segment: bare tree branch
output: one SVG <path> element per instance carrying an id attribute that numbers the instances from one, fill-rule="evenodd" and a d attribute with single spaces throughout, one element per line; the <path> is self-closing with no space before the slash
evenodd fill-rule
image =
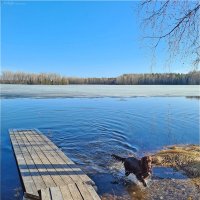
<path id="1" fill-rule="evenodd" d="M 144 25 L 144 29 L 147 33 L 145 33 L 143 38 L 149 40 L 152 44 L 152 48 L 157 49 L 162 40 L 166 44 L 170 54 L 169 56 L 170 58 L 180 56 L 186 59 L 193 61 L 194 66 L 198 66 L 200 62 L 199 55 L 200 55 L 199 38 L 200 5 L 200 1 L 194 1 L 184 0 L 186 1 L 170 0 L 161 1 L 153 0 L 142 1 L 141 6 L 143 11 L 142 14 L 142 22 Z"/>
<path id="2" fill-rule="evenodd" d="M 184 16 L 182 18 L 176 19 L 179 20 L 178 22 L 170 31 L 163 35 L 159 36 L 149 36 L 149 37 L 147 36 L 146 38 L 158 38 L 160 39 L 165 37 L 169 35 L 176 29 L 179 27 L 180 27 L 180 26 L 184 21 L 185 20 L 191 17 L 191 15 L 195 14 L 193 15 L 195 15 L 198 10 L 200 9 L 200 5 L 197 6 L 197 7 L 190 11 Z M 186 22 L 189 23 L 189 20 Z M 152 16 L 149 18 L 150 19 Z"/>

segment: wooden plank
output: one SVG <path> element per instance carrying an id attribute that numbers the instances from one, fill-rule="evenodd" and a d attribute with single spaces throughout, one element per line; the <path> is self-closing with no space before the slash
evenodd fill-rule
<path id="1" fill-rule="evenodd" d="M 76 182 L 79 182 L 80 180 L 80 179 L 84 182 L 94 185 L 96 184 L 81 170 L 81 169 L 77 167 L 75 163 L 68 158 L 61 150 L 57 148 L 57 150 L 58 151 L 53 151 L 54 154 L 58 154 L 57 155 L 57 156 L 55 155 L 55 157 L 59 159 L 61 158 L 61 160 L 60 161 L 65 163 L 68 164 L 71 169 L 78 177 L 78 178 L 75 176 L 70 177 Z M 42 138 L 46 141 L 48 141 L 49 147 L 53 149 L 56 149 L 55 146 L 56 145 L 52 143 L 47 137 L 42 134 L 37 130 L 33 131 L 35 132 L 32 131 L 33 135 L 35 133 L 38 138 Z M 72 167 L 70 166 L 74 166 L 74 168 Z"/>
<path id="2" fill-rule="evenodd" d="M 26 192 L 24 192 L 23 199 L 30 200 L 41 200 L 39 196 L 37 195 L 39 194 L 35 195 L 31 194 Z"/>
<path id="3" fill-rule="evenodd" d="M 20 148 L 22 149 L 23 153 L 24 156 L 27 162 L 28 166 L 30 169 L 32 176 L 33 177 L 36 184 L 37 189 L 40 190 L 41 188 L 45 188 L 48 187 L 49 179 L 49 177 L 48 176 L 44 176 L 41 174 L 45 172 L 45 169 L 40 169 L 39 166 L 40 166 L 42 162 L 41 161 L 38 157 L 36 153 L 29 143 L 25 140 L 27 139 L 20 133 L 18 132 L 15 134 L 18 138 L 18 140 L 21 140 L 21 144 Z M 52 179 L 52 183 L 53 185 L 53 181 Z"/>
<path id="4" fill-rule="evenodd" d="M 37 189 L 33 178 L 29 169 L 19 146 L 16 138 L 13 131 L 10 131 L 11 135 L 10 133 L 11 142 L 13 146 L 14 152 L 15 150 L 15 155 L 19 169 L 20 170 L 22 179 L 24 184 L 23 183 L 26 192 L 28 193 L 37 195 Z"/>
<path id="5" fill-rule="evenodd" d="M 70 164 L 66 162 L 63 160 L 61 155 L 59 155 L 64 153 L 62 152 L 58 149 L 56 150 L 58 151 L 54 151 L 51 146 L 52 145 L 48 145 L 47 147 L 46 145 L 46 150 L 51 153 L 56 160 L 61 166 L 65 166 L 65 164 L 67 168 L 62 168 L 67 172 L 69 172 L 69 175 L 74 181 L 82 181 L 82 180 L 78 174 L 76 173 L 82 173 L 84 174 L 80 168 L 76 167 L 73 169 L 72 165 L 75 166 L 77 166 L 73 163 L 74 164 L 70 163 Z M 36 134 L 35 137 L 36 137 L 38 141 L 42 141 L 43 139 L 43 138 Z M 73 172 L 73 175 L 74 176 L 70 175 L 71 173 L 70 172 Z M 46 137 L 45 140 L 47 140 Z M 65 154 L 64 156 L 66 157 Z"/>
<path id="6" fill-rule="evenodd" d="M 16 132 L 18 133 L 14 135 L 16 136 L 17 134 L 18 139 L 21 140 L 21 144 L 20 149 L 21 147 L 24 156 L 28 163 L 33 169 L 31 169 L 31 174 L 33 174 L 32 177 L 38 180 L 34 180 L 36 181 L 36 188 L 37 186 L 38 190 L 44 188 L 54 186 L 56 186 L 55 182 L 49 174 L 49 173 L 45 166 L 37 154 L 35 150 L 31 145 L 26 139 L 26 136 L 25 138 L 22 131 L 20 132 Z M 41 185 L 40 182 L 42 181 L 42 179 L 45 184 L 46 185 Z M 24 147 L 22 146 L 23 144 L 24 146 Z"/>
<path id="7" fill-rule="evenodd" d="M 67 185 L 63 186 L 60 186 L 60 189 L 62 194 L 63 200 L 73 200 L 73 198 Z"/>
<path id="8" fill-rule="evenodd" d="M 84 200 L 81 195 L 78 189 L 75 184 L 68 184 L 68 187 L 72 196 L 74 200 Z"/>
<path id="9" fill-rule="evenodd" d="M 64 172 L 67 172 L 64 167 L 61 166 L 63 166 L 62 163 L 58 162 L 57 157 L 58 156 L 52 153 L 55 151 L 48 151 L 48 145 L 44 143 L 40 146 L 39 147 L 39 152 L 42 152 L 48 159 L 52 165 L 55 169 L 56 173 L 57 171 L 58 173 L 64 182 L 59 184 L 56 183 L 56 185 L 65 185 L 66 182 L 67 184 L 72 182 L 73 181 L 67 173 Z M 40 142 L 37 138 L 36 136 L 29 136 L 29 142 L 30 140 L 36 143 L 36 145 L 39 141 Z"/>
<path id="10" fill-rule="evenodd" d="M 92 185 L 85 184 L 85 182 L 89 183 L 94 184 L 88 176 L 73 162 L 54 144 L 44 135 L 38 131 L 32 130 L 18 130 L 10 132 L 11 141 L 12 143 L 16 158 L 18 157 L 18 163 L 21 174 L 22 175 L 28 175 L 28 176 L 23 179 L 23 176 L 22 177 L 24 184 L 30 191 L 33 190 L 31 194 L 38 194 L 37 190 L 41 190 L 41 194 L 42 200 L 96 200 L 101 200 L 92 186 Z M 28 177 L 31 182 L 28 186 L 27 182 L 27 177 Z M 48 182 L 51 180 L 53 181 L 53 185 Z M 35 189 L 30 188 L 35 185 Z M 50 180 L 46 177 L 51 178 Z"/>
<path id="11" fill-rule="evenodd" d="M 63 161 L 63 159 L 59 156 L 60 152 L 57 152 L 53 151 L 49 145 L 47 145 L 43 148 L 45 148 L 49 154 L 49 155 L 53 156 L 54 160 L 54 162 L 56 162 L 63 171 L 66 172 L 67 176 L 66 174 L 68 180 L 65 180 L 69 183 L 74 182 L 79 182 L 83 180 L 76 174 L 79 173 L 83 173 L 81 169 L 80 171 L 80 168 L 75 168 L 75 170 L 73 170 L 72 166 Z M 35 139 L 36 139 L 41 142 L 42 138 L 40 138 L 36 136 L 35 135 Z M 69 179 L 70 177 L 70 181 Z M 64 179 L 64 176 L 63 177 Z"/>
<path id="12" fill-rule="evenodd" d="M 51 186 L 49 187 L 60 185 L 65 185 L 65 182 L 64 182 L 59 174 L 59 173 L 51 163 L 48 156 L 47 158 L 43 152 L 42 150 L 41 152 L 40 146 L 34 145 L 32 145 L 33 141 L 30 144 L 29 140 L 33 139 L 29 136 L 28 132 L 23 132 L 22 134 L 26 139 L 28 144 L 33 146 L 30 147 L 35 150 L 37 157 L 36 155 L 35 159 L 38 158 L 41 160 L 39 168 L 43 168 L 42 169 L 45 173 L 43 174 L 46 174 L 50 176 L 51 177 L 50 181 L 54 180 L 52 181 L 54 182 L 52 185 L 52 182 L 49 182 L 47 183 L 51 185 L 47 185 L 47 187 Z M 39 160 L 35 161 L 38 162 L 38 161 Z"/>
<path id="13" fill-rule="evenodd" d="M 77 176 L 84 182 L 92 185 L 96 185 L 95 184 L 83 171 L 79 168 L 78 167 L 74 162 L 70 161 L 68 157 L 66 157 L 66 155 L 61 151 L 59 151 L 59 154 L 61 158 L 64 162 L 68 164 L 72 170 L 73 171 L 74 171 L 76 175 L 77 173 Z M 73 167 L 70 166 L 75 166 Z"/>
<path id="14" fill-rule="evenodd" d="M 53 200 L 63 200 L 62 195 L 62 194 L 59 187 L 51 187 L 50 190 L 51 195 L 52 199 Z"/>
<path id="15" fill-rule="evenodd" d="M 28 152 L 28 148 L 30 147 L 24 146 L 25 147 L 20 146 L 21 151 L 22 150 L 24 158 L 25 158 L 27 165 L 27 166 L 29 169 L 34 181 L 36 185 L 37 190 L 42 189 L 40 188 L 44 188 L 46 187 L 44 182 L 40 175 L 40 174 L 31 156 L 31 154 L 33 155 L 34 151 L 33 153 L 31 149 L 31 152 Z M 21 140 L 23 139 L 18 136 L 20 135 L 17 135 L 17 136 L 20 141 L 21 138 Z M 21 144 L 23 144 L 22 142 Z"/>
<path id="16" fill-rule="evenodd" d="M 90 193 L 94 200 L 102 200 L 100 198 L 93 187 L 91 185 L 87 185 L 87 189 Z"/>
<path id="17" fill-rule="evenodd" d="M 82 183 L 76 183 L 77 187 L 79 190 L 84 200 L 93 200 L 93 198 L 90 193 L 87 189 L 87 185 Z"/>
<path id="18" fill-rule="evenodd" d="M 44 188 L 46 189 L 41 189 L 40 192 L 41 200 L 52 200 L 50 194 L 49 188 Z"/>

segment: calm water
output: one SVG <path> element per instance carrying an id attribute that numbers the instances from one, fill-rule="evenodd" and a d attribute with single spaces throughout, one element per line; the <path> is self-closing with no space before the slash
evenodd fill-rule
<path id="1" fill-rule="evenodd" d="M 140 156 L 146 153 L 153 152 L 167 145 L 178 144 L 199 144 L 199 100 L 183 97 L 148 97 L 126 98 L 45 98 L 41 99 L 29 98 L 21 98 L 19 94 L 19 98 L 7 97 L 1 100 L 1 125 L 2 171 L 1 192 L 3 200 L 10 200 L 17 199 L 16 192 L 21 185 L 8 134 L 8 128 L 37 128 L 44 133 L 90 176 L 97 184 L 99 194 L 128 194 L 129 190 L 124 184 L 114 184 L 116 177 L 124 176 L 121 167 L 116 174 L 112 161 L 110 157 L 111 154 L 127 155 L 136 154 Z"/>

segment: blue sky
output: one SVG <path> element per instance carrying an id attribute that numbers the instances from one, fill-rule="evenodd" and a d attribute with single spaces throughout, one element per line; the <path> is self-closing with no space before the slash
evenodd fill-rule
<path id="1" fill-rule="evenodd" d="M 142 33 L 139 18 L 137 11 L 138 6 L 138 2 L 105 2 L 90 1 L 88 2 L 38 2 L 19 2 L 3 3 L 1 13 L 2 20 L 1 27 L 1 62 L 2 70 L 6 70 L 32 72 L 53 72 L 68 76 L 97 77 L 108 77 L 117 76 L 126 73 L 147 73 L 151 72 L 152 59 L 152 52 L 141 39 Z M 165 57 L 164 44 L 161 44 L 157 54 L 156 64 L 152 69 L 153 72 L 168 72 L 169 70 L 165 62 Z M 188 65 L 183 67 L 181 63 L 176 62 L 171 65 L 171 71 L 180 72 L 188 71 Z"/>

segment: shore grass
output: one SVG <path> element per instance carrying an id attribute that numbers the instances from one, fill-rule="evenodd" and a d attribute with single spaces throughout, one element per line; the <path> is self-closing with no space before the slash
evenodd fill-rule
<path id="1" fill-rule="evenodd" d="M 153 164 L 157 166 L 161 166 L 172 167 L 178 170 L 183 170 L 190 179 L 194 182 L 196 186 L 200 189 L 200 146 L 198 145 L 179 145 L 177 146 L 173 146 L 167 147 L 153 155 Z"/>

